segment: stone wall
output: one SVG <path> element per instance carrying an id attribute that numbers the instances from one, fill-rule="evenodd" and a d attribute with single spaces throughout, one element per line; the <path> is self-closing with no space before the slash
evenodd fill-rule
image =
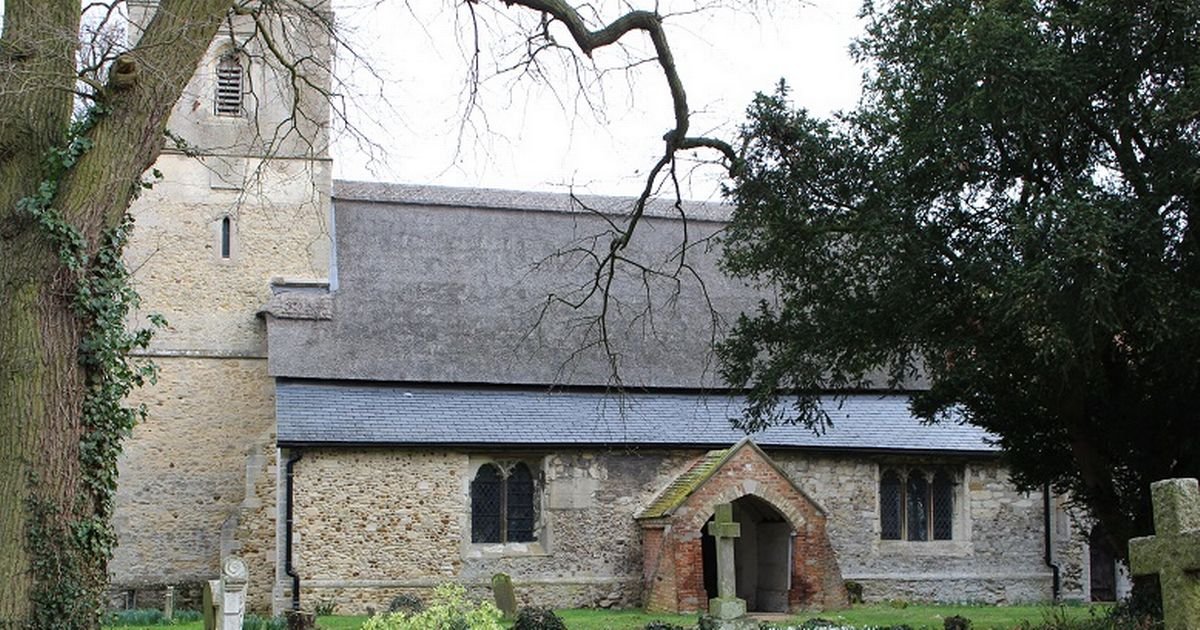
<path id="1" fill-rule="evenodd" d="M 862 583 L 867 601 L 897 600 L 972 601 L 1007 603 L 1050 600 L 1051 596 L 1051 570 L 1044 564 L 1042 498 L 1040 493 L 1019 494 L 1010 486 L 1006 469 L 994 460 L 969 460 L 950 458 L 820 456 L 773 452 L 777 462 L 829 513 L 829 535 L 838 555 L 844 579 Z M 878 493 L 880 469 L 886 467 L 950 470 L 956 477 L 953 540 L 925 542 L 881 540 Z"/>
<path id="2" fill-rule="evenodd" d="M 273 390 L 262 359 L 246 359 L 157 357 L 160 380 L 137 391 L 134 402 L 147 405 L 150 417 L 135 429 L 133 438 L 127 441 L 121 463 L 115 518 L 119 544 L 109 566 L 114 588 L 123 589 L 181 585 L 216 577 L 221 551 L 238 553 L 257 548 L 273 548 L 273 525 L 269 531 L 243 529 L 238 537 L 242 512 L 258 510 L 273 518 L 273 496 L 260 496 L 248 502 L 247 490 L 261 488 L 261 483 L 273 484 L 273 435 L 274 425 Z M 274 569 L 260 553 L 248 568 L 268 593 Z"/>
<path id="3" fill-rule="evenodd" d="M 171 114 L 169 128 L 185 147 L 169 146 L 153 166 L 163 175 L 129 209 L 137 223 L 124 255 L 143 303 L 129 323 L 144 327 L 148 313 L 162 314 L 169 326 L 157 332 L 143 358 L 155 361 L 161 370 L 157 383 L 134 393 L 131 402 L 147 404 L 149 416 L 124 444 L 114 519 L 119 543 L 109 567 L 113 586 L 120 593 L 144 594 L 137 601 L 150 601 L 168 585 L 184 588 L 217 576 L 221 554 L 245 555 L 251 577 L 248 603 L 254 611 L 267 611 L 275 575 L 275 513 L 274 384 L 267 374 L 264 324 L 257 314 L 269 297 L 272 277 L 328 278 L 331 247 L 329 219 L 330 163 L 325 153 L 327 105 L 317 89 L 329 82 L 319 68 L 305 64 L 306 88 L 297 96 L 281 69 L 269 67 L 261 38 L 245 44 L 247 85 L 253 86 L 241 116 L 218 116 L 213 106 L 216 62 L 235 40 L 245 40 L 257 29 L 250 16 L 239 16 L 216 39 Z M 309 48 L 315 58 L 329 58 L 327 36 L 309 20 L 287 20 L 289 44 Z M 129 17 L 135 24 L 149 20 L 156 3 L 131 3 Z M 223 255 L 222 230 L 228 220 L 228 255 Z M 292 126 L 284 122 L 299 110 L 303 112 Z"/>
<path id="4" fill-rule="evenodd" d="M 492 454 L 433 450 L 306 450 L 295 470 L 295 562 L 302 579 L 302 602 L 307 607 L 319 600 L 333 600 L 346 613 L 385 609 L 393 596 L 403 593 L 427 598 L 435 585 L 447 581 L 460 581 L 480 597 L 488 594 L 491 574 L 501 571 L 511 574 L 521 603 L 548 606 L 635 606 L 640 604 L 641 540 L 633 515 L 660 489 L 660 482 L 681 472 L 699 452 L 670 454 L 659 451 L 578 451 L 556 455 L 537 453 L 504 453 L 504 457 L 540 460 L 541 479 L 538 541 L 530 544 L 471 544 L 469 526 L 469 481 L 477 467 Z"/>
<path id="5" fill-rule="evenodd" d="M 165 179 L 133 205 L 136 227 L 125 255 L 143 304 L 131 323 L 144 326 L 147 313 L 162 313 L 169 326 L 158 332 L 142 359 L 154 361 L 160 368 L 158 382 L 133 393 L 132 402 L 147 405 L 149 418 L 134 429 L 119 464 L 119 480 L 114 521 L 119 542 L 109 570 L 114 589 L 150 593 L 169 585 L 181 586 L 217 577 L 221 554 L 245 554 L 251 576 L 248 604 L 257 612 L 269 611 L 275 575 L 275 514 L 274 383 L 267 373 L 264 321 L 255 314 L 269 300 L 271 277 L 325 277 L 328 272 L 328 163 L 320 160 L 281 160 L 265 164 L 254 158 L 230 156 L 195 158 L 166 153 L 157 164 Z M 231 218 L 231 256 L 220 256 L 221 219 Z M 228 162 L 242 164 L 234 169 L 246 179 L 228 182 Z"/>
<path id="6" fill-rule="evenodd" d="M 391 598 L 403 593 L 426 597 L 440 581 L 461 581 L 477 596 L 487 596 L 489 576 L 500 570 L 511 574 L 521 603 L 549 606 L 639 606 L 644 563 L 640 528 L 632 517 L 701 452 L 625 451 L 579 449 L 553 454 L 535 452 L 505 453 L 504 457 L 541 462 L 541 524 L 536 544 L 476 545 L 469 542 L 469 481 L 480 463 L 497 454 L 425 449 L 306 449 L 296 468 L 296 563 L 301 575 L 304 605 L 332 599 L 345 614 L 386 609 Z M 936 462 L 961 470 L 954 540 L 930 542 L 880 541 L 877 490 L 880 463 L 914 465 L 931 461 L 790 452 L 769 453 L 803 490 L 828 512 L 827 531 L 844 578 L 862 583 L 868 600 L 890 599 L 995 602 L 1044 601 L 1050 598 L 1050 570 L 1043 564 L 1041 496 L 1017 494 L 1007 483 L 1004 468 L 994 461 L 950 459 Z"/>

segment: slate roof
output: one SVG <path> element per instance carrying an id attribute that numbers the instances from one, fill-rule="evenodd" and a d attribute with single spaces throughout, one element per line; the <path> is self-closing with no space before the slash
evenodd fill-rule
<path id="1" fill-rule="evenodd" d="M 616 393 L 597 391 L 549 391 L 542 389 L 447 387 L 279 379 L 276 388 L 277 439 L 280 446 L 325 445 L 627 445 L 705 447 L 727 447 L 745 436 L 728 422 L 740 413 L 740 400 L 720 394 L 678 393 Z M 950 422 L 928 427 L 909 414 L 906 395 L 852 394 L 840 402 L 830 399 L 823 401 L 834 426 L 821 436 L 801 427 L 773 427 L 753 436 L 761 447 L 788 447 L 830 450 L 868 450 L 922 452 L 994 453 L 999 450 L 988 441 L 989 435 L 978 427 Z"/>

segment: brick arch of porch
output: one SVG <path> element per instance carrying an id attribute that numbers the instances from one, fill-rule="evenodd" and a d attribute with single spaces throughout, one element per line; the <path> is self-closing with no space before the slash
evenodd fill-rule
<path id="1" fill-rule="evenodd" d="M 732 502 L 746 496 L 753 496 L 769 505 L 787 521 L 792 530 L 791 584 L 788 593 L 788 610 L 844 608 L 848 605 L 848 598 L 834 551 L 826 533 L 826 517 L 824 511 L 795 485 L 767 456 L 756 448 L 741 449 L 668 516 L 643 523 L 645 602 L 647 609 L 677 612 L 705 611 L 708 605 L 704 582 L 702 539 L 704 524 L 714 515 L 716 505 Z"/>

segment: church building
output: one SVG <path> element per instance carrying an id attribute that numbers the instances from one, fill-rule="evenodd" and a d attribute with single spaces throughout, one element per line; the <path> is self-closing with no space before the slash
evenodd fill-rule
<path id="1" fill-rule="evenodd" d="M 250 608 L 263 613 L 333 601 L 342 614 L 385 609 L 396 595 L 426 597 L 436 585 L 454 580 L 483 596 L 494 573 L 508 572 L 523 603 L 557 607 L 645 607 L 671 611 L 701 611 L 716 591 L 714 544 L 705 527 L 719 504 L 731 503 L 742 533 L 735 543 L 737 590 L 752 612 L 844 607 L 852 593 L 867 599 L 1008 602 L 1090 598 L 1093 575 L 1114 576 L 1112 561 L 1088 552 L 1086 524 L 1070 519 L 1061 497 L 1016 491 L 989 435 L 968 424 L 924 425 L 910 414 L 905 394 L 885 391 L 829 392 L 822 403 L 833 424 L 823 433 L 784 425 L 748 436 L 731 426 L 743 402 L 719 380 L 710 348 L 730 321 L 765 295 L 718 271 L 713 241 L 729 209 L 713 203 L 685 204 L 686 222 L 671 204 L 651 205 L 629 248 L 636 259 L 679 270 L 680 255 L 694 272 L 666 275 L 619 269 L 603 321 L 597 300 L 569 309 L 591 285 L 595 251 L 605 251 L 631 200 L 547 193 L 332 181 L 326 114 L 299 117 L 293 134 L 277 132 L 310 95 L 293 93 L 245 23 L 233 20 L 175 110 L 169 127 L 189 148 L 166 150 L 156 165 L 165 179 L 133 206 L 137 229 L 127 254 L 146 313 L 161 313 L 169 323 L 143 355 L 159 367 L 159 380 L 136 394 L 150 414 L 126 444 L 117 499 L 118 548 L 110 567 L 115 596 L 147 603 L 169 585 L 188 593 L 216 574 L 222 556 L 238 555 L 248 564 Z M 135 24 L 153 3 L 130 3 Z"/>

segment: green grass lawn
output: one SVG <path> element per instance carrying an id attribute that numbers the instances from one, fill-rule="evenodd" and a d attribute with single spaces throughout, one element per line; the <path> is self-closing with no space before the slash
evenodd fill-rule
<path id="1" fill-rule="evenodd" d="M 959 615 L 969 618 L 973 623 L 973 630 L 1010 630 L 1027 621 L 1037 624 L 1053 618 L 1086 619 L 1092 615 L 1104 615 L 1107 607 L 1072 606 L 1060 607 L 1038 606 L 984 606 L 912 605 L 900 609 L 886 604 L 857 605 L 852 609 L 800 615 L 788 621 L 797 624 L 812 618 L 821 618 L 852 626 L 885 626 L 907 624 L 916 629 L 942 630 L 944 617 Z M 571 630 L 641 630 L 648 621 L 659 620 L 690 627 L 695 624 L 697 617 L 693 615 L 673 615 L 649 614 L 636 610 L 619 611 L 588 609 L 558 610 Z M 357 630 L 365 620 L 366 616 L 331 616 L 318 618 L 318 627 L 327 630 Z M 162 630 L 169 628 L 180 630 L 203 630 L 201 621 L 164 626 L 105 626 L 106 629 L 135 630 Z"/>

